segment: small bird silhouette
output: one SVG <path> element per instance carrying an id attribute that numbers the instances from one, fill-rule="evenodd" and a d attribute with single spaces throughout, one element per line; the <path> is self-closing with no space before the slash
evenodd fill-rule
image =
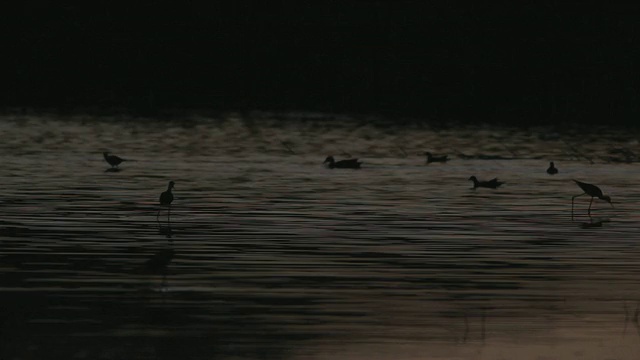
<path id="1" fill-rule="evenodd" d="M 328 156 L 323 163 L 323 164 L 328 163 L 328 167 L 331 169 L 336 168 L 346 168 L 359 169 L 362 163 L 357 160 L 359 159 L 351 159 L 341 160 L 336 162 L 333 157 L 334 156 Z"/>
<path id="2" fill-rule="evenodd" d="M 104 159 L 113 167 L 118 167 L 119 164 L 125 161 L 127 161 L 129 160 L 123 159 L 115 155 L 113 155 L 108 152 L 103 152 Z"/>
<path id="3" fill-rule="evenodd" d="M 554 162 L 550 162 L 549 168 L 546 171 L 548 174 L 553 175 L 558 173 L 558 169 L 554 166 Z"/>
<path id="4" fill-rule="evenodd" d="M 584 191 L 582 194 L 576 195 L 572 197 L 572 219 L 573 221 L 574 207 L 574 202 L 575 198 L 586 194 L 592 197 L 588 209 L 588 215 L 591 216 L 590 212 L 593 201 L 594 198 L 598 198 L 604 200 L 610 204 L 613 209 L 613 205 L 610 197 L 603 194 L 602 190 L 598 187 L 594 185 L 582 182 L 576 180 L 572 180 Z"/>
<path id="5" fill-rule="evenodd" d="M 165 192 L 161 193 L 159 200 L 161 206 L 167 206 L 168 208 L 168 216 L 167 218 L 169 222 L 170 220 L 170 214 L 171 204 L 174 199 L 174 197 L 172 193 L 172 190 L 175 184 L 174 181 L 170 181 L 168 185 L 168 189 Z M 159 218 L 159 216 L 162 208 L 161 207 L 158 211 L 157 216 L 157 221 Z"/>
<path id="6" fill-rule="evenodd" d="M 475 189 L 479 187 L 491 188 L 495 189 L 499 187 L 500 185 L 504 184 L 504 182 L 500 182 L 497 178 L 487 181 L 478 181 L 478 180 L 475 176 L 471 176 L 468 180 L 473 181 L 474 184 L 473 189 Z"/>
<path id="7" fill-rule="evenodd" d="M 428 156 L 427 157 L 426 163 L 428 164 L 434 162 L 439 162 L 444 163 L 448 161 L 448 155 L 436 156 L 429 152 L 425 152 L 424 155 Z"/>

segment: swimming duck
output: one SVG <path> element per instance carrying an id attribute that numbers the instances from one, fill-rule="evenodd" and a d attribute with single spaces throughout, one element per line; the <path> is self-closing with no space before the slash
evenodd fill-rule
<path id="1" fill-rule="evenodd" d="M 478 180 L 475 176 L 471 176 L 468 180 L 473 181 L 474 185 L 473 189 L 475 189 L 479 187 L 491 188 L 495 189 L 501 185 L 505 183 L 504 182 L 500 182 L 497 178 L 487 181 L 478 181 Z"/>
<path id="2" fill-rule="evenodd" d="M 549 167 L 546 171 L 548 174 L 553 175 L 558 173 L 558 169 L 554 167 L 554 162 L 550 162 L 550 166 Z"/>
<path id="3" fill-rule="evenodd" d="M 115 155 L 113 155 L 108 152 L 103 152 L 104 159 L 113 167 L 118 167 L 119 164 L 125 161 L 128 161 L 125 159 L 123 159 Z"/>
<path id="4" fill-rule="evenodd" d="M 424 155 L 428 156 L 427 157 L 426 163 L 428 164 L 434 162 L 441 162 L 443 163 L 448 161 L 448 155 L 438 156 L 433 156 L 433 154 L 429 152 L 425 152 Z"/>
<path id="5" fill-rule="evenodd" d="M 328 156 L 323 163 L 323 164 L 328 163 L 328 167 L 331 169 L 336 168 L 346 168 L 359 169 L 362 163 L 357 160 L 359 159 L 351 159 L 341 160 L 336 162 L 333 157 L 334 156 Z"/>

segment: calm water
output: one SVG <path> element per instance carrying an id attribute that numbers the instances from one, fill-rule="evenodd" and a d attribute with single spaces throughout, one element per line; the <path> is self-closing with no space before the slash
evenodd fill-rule
<path id="1" fill-rule="evenodd" d="M 7 117 L 0 119 L 2 192 L 0 199 L 0 313 L 2 317 L 1 359 L 550 359 L 636 359 L 640 357 L 640 253 L 638 220 L 640 165 L 610 161 L 611 149 L 624 148 L 640 154 L 637 132 L 596 130 L 589 134 L 553 130 L 476 127 L 438 128 L 411 124 L 395 127 L 373 124 L 365 119 L 338 119 L 294 113 L 282 120 L 264 113 L 160 122 L 111 118 Z M 571 196 L 581 194 L 573 178 L 597 184 L 613 199 L 615 208 L 595 200 L 592 220 L 587 215 L 588 197 L 576 198 L 576 221 L 571 221 Z M 362 170 L 328 170 L 320 164 L 329 153 L 343 159 L 347 153 L 364 161 Z M 170 224 L 164 212 L 156 223 L 157 198 L 172 179 L 176 184 Z M 101 153 L 108 150 L 135 161 L 122 163 L 120 172 L 108 172 Z M 507 181 L 501 189 L 471 189 L 470 175 Z M 420 152 L 427 150 L 453 158 L 446 164 L 425 164 Z M 500 156 L 514 160 L 460 159 L 458 153 L 475 156 Z M 544 172 L 551 159 L 561 171 L 553 177 Z"/>

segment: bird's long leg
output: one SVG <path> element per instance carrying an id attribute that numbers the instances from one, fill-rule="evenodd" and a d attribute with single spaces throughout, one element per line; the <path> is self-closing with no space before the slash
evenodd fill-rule
<path id="1" fill-rule="evenodd" d="M 161 207 L 160 207 L 157 213 L 157 222 L 159 222 L 159 216 L 161 211 Z"/>
<path id="2" fill-rule="evenodd" d="M 571 211 L 572 217 L 572 222 L 574 219 L 574 202 L 575 198 L 586 194 L 586 192 L 581 194 L 580 194 L 572 197 L 572 213 Z"/>
<path id="3" fill-rule="evenodd" d="M 590 212 L 594 197 L 591 197 L 590 205 L 589 206 L 588 211 L 588 215 L 591 216 Z"/>
<path id="4" fill-rule="evenodd" d="M 168 223 L 170 223 L 170 214 L 171 206 L 169 203 L 168 210 Z"/>

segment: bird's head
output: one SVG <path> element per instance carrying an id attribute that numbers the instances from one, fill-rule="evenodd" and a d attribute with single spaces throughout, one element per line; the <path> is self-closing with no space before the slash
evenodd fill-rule
<path id="1" fill-rule="evenodd" d="M 471 181 L 475 181 L 473 182 L 477 181 L 477 178 L 474 176 L 472 176 L 467 180 Z"/>
<path id="2" fill-rule="evenodd" d="M 432 153 L 429 152 L 425 152 L 424 155 L 426 155 L 428 157 L 432 157 Z"/>
<path id="3" fill-rule="evenodd" d="M 610 197 L 611 196 L 605 195 L 601 197 L 601 199 L 607 202 L 613 207 L 612 201 Z"/>
<path id="4" fill-rule="evenodd" d="M 109 152 L 103 152 L 103 156 L 105 156 L 105 157 L 109 155 Z"/>
<path id="5" fill-rule="evenodd" d="M 169 184 L 169 189 L 172 189 L 174 187 L 175 183 L 174 181 L 170 181 Z"/>
<path id="6" fill-rule="evenodd" d="M 328 156 L 323 163 L 334 163 L 335 161 L 333 157 L 334 156 Z"/>

